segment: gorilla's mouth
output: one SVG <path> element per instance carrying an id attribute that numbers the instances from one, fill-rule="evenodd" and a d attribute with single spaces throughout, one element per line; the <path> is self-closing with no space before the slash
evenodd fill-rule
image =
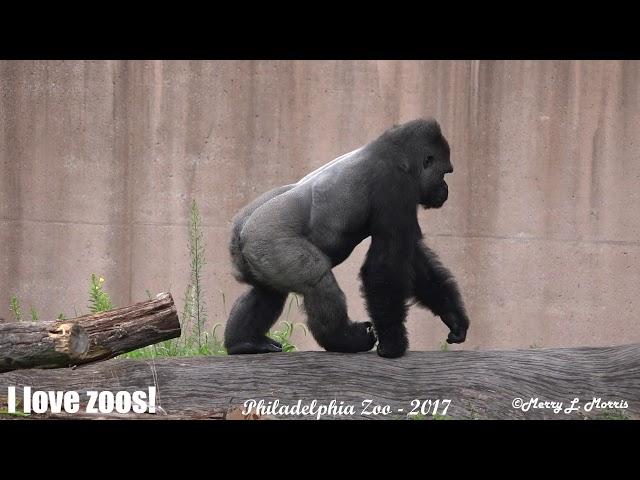
<path id="1" fill-rule="evenodd" d="M 439 208 L 445 203 L 448 198 L 448 187 L 447 183 L 443 179 L 438 187 L 432 190 L 427 197 L 420 202 L 422 206 L 426 209 L 431 208 Z"/>

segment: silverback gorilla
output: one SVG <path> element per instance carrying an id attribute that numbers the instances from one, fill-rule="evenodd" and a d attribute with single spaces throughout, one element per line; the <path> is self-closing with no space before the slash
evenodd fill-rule
<path id="1" fill-rule="evenodd" d="M 294 184 L 279 187 L 264 194 L 240 211 L 234 219 L 230 249 L 237 279 L 252 286 L 234 303 L 225 331 L 225 346 L 229 354 L 281 352 L 281 345 L 265 335 L 281 314 L 288 292 L 303 294 L 309 329 L 320 346 L 328 351 L 345 352 L 369 351 L 378 340 L 377 353 L 384 357 L 400 357 L 408 348 L 405 320 L 408 300 L 413 299 L 440 317 L 450 330 L 447 343 L 460 343 L 465 340 L 469 322 L 458 287 L 452 275 L 439 261 L 435 253 L 423 244 L 421 230 L 417 220 L 417 207 L 440 208 L 448 198 L 448 188 L 443 175 L 453 172 L 449 146 L 434 119 L 419 119 L 391 128 L 368 144 L 330 162 Z M 343 262 L 360 242 L 370 236 L 371 244 L 360 272 L 363 293 L 372 322 L 353 322 L 348 317 L 345 297 L 332 272 L 332 268 Z"/>

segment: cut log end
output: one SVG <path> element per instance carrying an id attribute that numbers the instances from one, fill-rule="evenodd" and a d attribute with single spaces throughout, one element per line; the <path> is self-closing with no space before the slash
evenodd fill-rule
<path id="1" fill-rule="evenodd" d="M 57 325 L 49 331 L 49 335 L 53 341 L 55 350 L 60 353 L 67 355 L 71 360 L 78 360 L 84 357 L 88 351 L 90 342 L 89 336 L 84 328 L 77 323 L 61 323 Z"/>

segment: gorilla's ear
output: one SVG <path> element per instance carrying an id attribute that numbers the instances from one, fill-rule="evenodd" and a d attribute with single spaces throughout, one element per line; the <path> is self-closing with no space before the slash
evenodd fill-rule
<path id="1" fill-rule="evenodd" d="M 402 171 L 406 173 L 410 173 L 412 169 L 411 168 L 411 164 L 410 160 L 406 155 L 402 155 L 399 160 L 398 166 Z"/>
<path id="2" fill-rule="evenodd" d="M 408 174 L 413 177 L 418 177 L 420 173 L 420 167 L 415 160 L 409 155 L 403 153 L 399 156 L 398 163 L 398 168 L 402 171 Z"/>

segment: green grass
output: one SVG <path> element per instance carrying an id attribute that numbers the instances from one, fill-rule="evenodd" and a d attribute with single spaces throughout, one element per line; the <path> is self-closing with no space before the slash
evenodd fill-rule
<path id="1" fill-rule="evenodd" d="M 0 416 L 4 415 L 9 416 L 23 417 L 27 417 L 30 415 L 20 411 L 12 412 L 8 412 L 8 408 L 0 408 Z"/>
<path id="2" fill-rule="evenodd" d="M 165 341 L 158 344 L 148 346 L 121 355 L 117 358 L 136 359 L 143 359 L 163 357 L 173 357 L 178 356 L 183 357 L 206 356 L 212 355 L 217 356 L 227 355 L 222 340 L 217 337 L 217 330 L 222 324 L 216 324 L 209 335 L 206 331 L 202 339 L 198 340 L 193 334 L 184 338 L 182 337 Z M 269 332 L 269 337 L 281 343 L 283 348 L 282 352 L 291 352 L 296 351 L 296 347 L 291 341 L 291 337 L 296 326 L 298 326 L 304 330 L 306 336 L 306 329 L 304 325 L 300 324 L 293 324 L 286 320 L 281 322 L 282 328 Z"/>
<path id="3" fill-rule="evenodd" d="M 22 407 L 22 400 L 17 398 L 16 405 L 16 412 L 8 412 L 8 406 L 4 406 L 0 407 L 0 418 L 3 416 L 27 417 L 30 416 L 19 409 L 23 408 Z M 3 396 L 0 400 L 0 405 L 7 405 L 7 399 Z"/>
<path id="4" fill-rule="evenodd" d="M 121 355 L 117 358 L 138 359 L 142 359 L 162 357 L 173 357 L 177 356 L 186 357 L 216 355 L 227 355 L 222 342 L 217 336 L 216 331 L 222 325 L 216 324 L 213 328 L 210 334 L 207 332 L 202 333 L 202 337 L 199 339 L 193 334 L 151 345 Z"/>

